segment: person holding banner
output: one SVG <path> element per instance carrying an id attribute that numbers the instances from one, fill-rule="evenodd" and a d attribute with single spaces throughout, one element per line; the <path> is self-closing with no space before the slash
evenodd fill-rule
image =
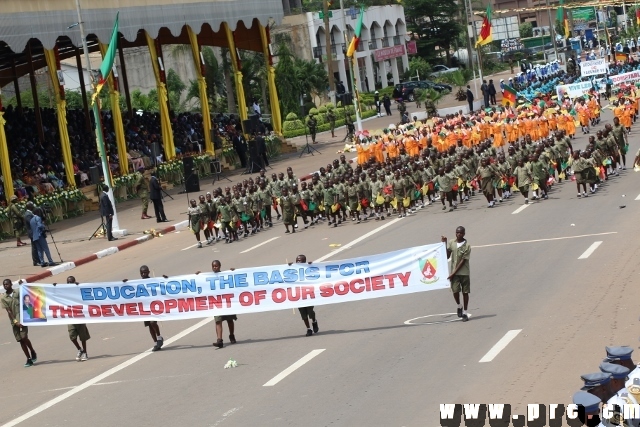
<path id="1" fill-rule="evenodd" d="M 305 325 L 307 329 L 306 336 L 312 336 L 313 333 L 318 333 L 319 329 L 313 305 L 309 307 L 302 307 L 298 308 L 300 314 Z M 305 255 L 301 254 L 296 257 L 296 264 L 306 264 L 307 260 Z M 312 321 L 312 324 L 310 326 L 309 317 Z M 311 328 L 312 325 L 313 331 Z"/>
<path id="2" fill-rule="evenodd" d="M 216 331 L 217 341 L 212 344 L 214 347 L 221 348 L 224 346 L 222 337 L 223 333 L 223 327 L 222 325 L 223 321 L 227 321 L 229 332 L 229 339 L 231 344 L 236 343 L 236 339 L 234 333 L 235 328 L 234 321 L 238 319 L 236 315 L 224 315 L 222 316 L 214 316 L 214 319 L 216 327 Z M 214 260 L 212 263 L 212 269 L 213 273 L 221 273 L 221 262 L 218 260 Z"/>
<path id="3" fill-rule="evenodd" d="M 86 342 L 90 339 L 90 335 L 86 324 L 68 324 L 68 331 L 69 337 L 71 341 L 75 346 L 77 351 L 76 361 L 87 361 L 88 359 Z M 74 276 L 68 276 L 66 280 L 66 284 L 72 284 L 79 285 Z M 78 342 L 79 338 L 82 345 L 82 348 Z M 53 283 L 54 287 L 57 283 Z"/>
<path id="4" fill-rule="evenodd" d="M 447 256 L 449 259 L 449 269 L 450 273 L 448 279 L 451 283 L 451 287 L 455 301 L 457 305 L 457 314 L 465 323 L 469 318 L 468 307 L 470 288 L 470 265 L 469 267 L 471 247 L 465 237 L 466 229 L 462 226 L 458 226 L 455 231 L 456 237 L 455 241 L 449 242 L 446 236 L 442 236 L 441 240 L 446 246 Z M 460 301 L 460 291 L 463 295 L 463 306 Z"/>
<path id="5" fill-rule="evenodd" d="M 7 313 L 12 327 L 12 331 L 16 341 L 20 343 L 22 349 L 27 358 L 27 362 L 23 365 L 26 367 L 31 367 L 37 360 L 37 355 L 28 336 L 28 327 L 22 325 L 20 321 L 20 297 L 19 292 L 14 291 L 11 279 L 4 279 L 3 286 L 5 290 L 5 294 L 0 298 L 0 303 Z"/>
<path id="6" fill-rule="evenodd" d="M 144 326 L 149 328 L 150 335 L 155 343 L 155 345 L 152 349 L 153 352 L 157 351 L 161 349 L 163 345 L 163 341 L 157 321 L 144 321 Z M 148 265 L 142 265 L 139 270 L 142 279 L 150 279 L 150 271 Z M 129 280 L 124 278 L 123 282 L 127 282 Z"/>

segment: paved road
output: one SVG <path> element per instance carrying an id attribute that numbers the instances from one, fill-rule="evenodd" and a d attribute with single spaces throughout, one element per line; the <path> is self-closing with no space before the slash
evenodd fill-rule
<path id="1" fill-rule="evenodd" d="M 523 413 L 527 403 L 567 403 L 580 385 L 579 374 L 596 371 L 606 345 L 637 345 L 638 258 L 640 243 L 632 237 L 640 204 L 636 173 L 627 171 L 604 186 L 595 197 L 577 200 L 571 181 L 555 187 L 548 201 L 533 204 L 515 215 L 523 200 L 517 197 L 489 210 L 479 197 L 450 214 L 433 205 L 414 216 L 390 221 L 342 225 L 338 230 L 320 225 L 293 235 L 285 235 L 281 225 L 234 245 L 219 244 L 203 249 L 190 248 L 194 237 L 188 232 L 173 233 L 73 270 L 79 281 L 101 281 L 137 277 L 138 266 L 146 262 L 156 276 L 207 270 L 212 259 L 221 259 L 224 268 L 280 263 L 304 252 L 311 261 L 328 255 L 333 259 L 383 252 L 438 241 L 442 233 L 452 237 L 456 225 L 466 225 L 469 242 L 473 245 L 471 319 L 467 324 L 456 321 L 455 306 L 448 290 L 321 307 L 317 310 L 321 334 L 304 338 L 305 329 L 297 314 L 289 310 L 240 316 L 236 331 L 238 344 L 214 350 L 214 326 L 211 320 L 162 322 L 165 350 L 149 354 L 152 342 L 141 322 L 90 326 L 89 362 L 78 363 L 64 327 L 32 328 L 31 338 L 40 357 L 36 367 L 22 369 L 23 355 L 11 337 L 9 325 L 0 323 L 0 355 L 5 365 L 0 402 L 0 424 L 21 420 L 23 426 L 111 426 L 115 425 L 278 426 L 303 424 L 317 426 L 437 426 L 439 403 L 512 403 L 515 413 Z M 266 383 L 313 350 L 324 350 L 276 384 L 265 388 Z M 490 362 L 479 362 L 509 331 L 522 330 Z M 222 369 L 229 357 L 240 363 L 236 369 Z M 578 259 L 596 242 L 603 242 L 585 259 Z M 348 244 L 366 233 L 371 235 L 353 246 Z M 277 236 L 259 249 L 246 250 Z M 631 153 L 640 146 L 633 135 Z M 582 149 L 586 139 L 581 136 L 576 145 Z M 404 322 L 419 317 L 412 326 Z"/>

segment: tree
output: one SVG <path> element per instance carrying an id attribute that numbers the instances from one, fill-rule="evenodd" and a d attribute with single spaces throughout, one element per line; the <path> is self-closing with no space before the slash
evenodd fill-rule
<path id="1" fill-rule="evenodd" d="M 523 38 L 533 37 L 533 28 L 531 23 L 529 22 L 524 22 L 526 23 L 522 23 L 519 27 L 520 37 Z"/>
<path id="2" fill-rule="evenodd" d="M 323 65 L 313 61 L 309 61 L 296 57 L 294 61 L 295 77 L 299 83 L 301 90 L 305 93 L 312 96 L 317 96 L 325 92 L 328 86 L 328 75 Z"/>
<path id="3" fill-rule="evenodd" d="M 450 2 L 438 0 L 404 0 L 404 4 L 407 23 L 407 30 L 417 35 L 418 56 L 428 59 L 431 58 L 436 58 L 439 51 L 444 51 L 447 64 L 450 64 L 450 51 L 452 44 L 457 38 L 462 29 L 461 25 L 458 21 L 458 17 L 460 10 L 460 6 L 458 2 Z"/>
<path id="4" fill-rule="evenodd" d="M 275 69 L 276 75 L 276 85 L 283 115 L 293 112 L 299 112 L 299 102 L 301 91 L 299 83 L 295 78 L 296 70 L 295 72 L 294 57 L 287 41 L 279 40 L 277 47 L 278 62 Z"/>
<path id="5" fill-rule="evenodd" d="M 418 57 L 414 57 L 410 59 L 408 71 L 409 78 L 415 77 L 417 75 L 420 80 L 426 79 L 430 74 L 432 70 L 430 65 L 424 58 Z"/>

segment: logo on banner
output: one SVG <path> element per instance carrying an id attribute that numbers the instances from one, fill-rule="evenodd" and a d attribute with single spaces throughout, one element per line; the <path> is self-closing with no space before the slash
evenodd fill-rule
<path id="1" fill-rule="evenodd" d="M 23 287 L 21 296 L 22 298 L 22 318 L 24 323 L 46 322 L 47 318 L 45 313 L 46 301 L 46 292 L 44 287 L 35 286 L 27 288 Z"/>
<path id="2" fill-rule="evenodd" d="M 423 277 L 420 281 L 425 284 L 433 284 L 439 280 L 436 275 L 437 271 L 437 260 L 434 256 L 433 258 L 422 259 L 418 260 L 419 264 Z"/>

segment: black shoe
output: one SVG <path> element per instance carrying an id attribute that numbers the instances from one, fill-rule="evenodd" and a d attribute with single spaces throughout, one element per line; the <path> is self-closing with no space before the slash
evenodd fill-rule
<path id="1" fill-rule="evenodd" d="M 113 237 L 111 238 L 107 239 L 110 241 L 118 240 L 118 238 Z"/>
<path id="2" fill-rule="evenodd" d="M 55 262 L 54 262 L 50 262 L 49 261 L 48 266 L 55 266 L 59 264 Z"/>
<path id="3" fill-rule="evenodd" d="M 467 314 L 463 314 L 462 316 L 462 320 L 463 322 L 467 322 L 468 321 L 468 317 Z"/>
<path id="4" fill-rule="evenodd" d="M 28 358 L 25 364 L 24 363 L 24 367 L 29 367 L 33 366 L 34 363 L 33 363 L 32 359 Z"/>
<path id="5" fill-rule="evenodd" d="M 223 341 L 222 339 L 218 339 L 217 341 L 212 344 L 215 347 L 219 348 L 223 348 Z"/>
<path id="6" fill-rule="evenodd" d="M 161 349 L 163 346 L 163 342 L 164 344 L 163 338 L 158 338 L 156 342 L 156 344 L 158 347 L 158 349 Z"/>
<path id="7" fill-rule="evenodd" d="M 48 263 L 44 262 L 41 264 L 41 268 L 42 267 L 44 268 L 48 266 Z"/>
<path id="8" fill-rule="evenodd" d="M 160 347 L 159 347 L 157 343 L 156 344 L 152 349 L 151 351 L 154 352 L 158 351 L 162 348 Z"/>
<path id="9" fill-rule="evenodd" d="M 39 266 L 40 264 L 36 262 L 33 262 L 33 266 Z"/>
<path id="10" fill-rule="evenodd" d="M 33 351 L 31 359 L 33 363 L 37 362 L 37 354 L 34 352 Z"/>
<path id="11" fill-rule="evenodd" d="M 308 336 L 312 336 L 313 334 L 313 333 L 311 329 L 307 329 L 306 334 L 307 338 Z"/>
<path id="12" fill-rule="evenodd" d="M 236 339 L 234 334 L 230 334 L 229 336 L 229 340 L 231 344 L 236 343 Z"/>
<path id="13" fill-rule="evenodd" d="M 458 308 L 457 311 L 457 316 L 460 318 L 464 317 L 463 316 L 463 310 L 462 308 Z"/>
<path id="14" fill-rule="evenodd" d="M 316 321 L 312 322 L 313 331 L 314 333 L 318 333 L 319 330 L 318 323 L 319 322 Z"/>

